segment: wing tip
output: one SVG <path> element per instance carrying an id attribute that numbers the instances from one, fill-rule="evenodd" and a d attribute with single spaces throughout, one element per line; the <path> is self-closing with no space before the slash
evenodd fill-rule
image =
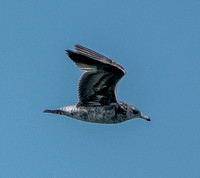
<path id="1" fill-rule="evenodd" d="M 81 45 L 77 44 L 74 45 L 75 50 L 77 50 L 77 48 L 85 48 Z M 65 51 L 68 56 L 69 56 L 69 53 L 74 53 L 74 51 L 68 49 L 66 50 Z"/>
<path id="2" fill-rule="evenodd" d="M 73 51 L 68 49 L 69 50 L 65 50 L 66 53 L 69 58 L 71 54 L 74 53 Z"/>
<path id="3" fill-rule="evenodd" d="M 71 50 L 65 50 L 68 57 L 72 58 L 74 54 L 80 55 L 91 58 L 97 61 L 102 62 L 102 63 L 111 65 L 116 67 L 123 72 L 124 76 L 126 73 L 126 72 L 124 68 L 119 64 L 117 62 L 113 61 L 110 59 L 94 51 L 79 44 L 75 44 L 74 46 L 75 50 L 75 52 Z"/>
<path id="4" fill-rule="evenodd" d="M 83 47 L 83 46 L 79 44 L 75 44 L 74 46 L 75 48 L 79 47 Z"/>

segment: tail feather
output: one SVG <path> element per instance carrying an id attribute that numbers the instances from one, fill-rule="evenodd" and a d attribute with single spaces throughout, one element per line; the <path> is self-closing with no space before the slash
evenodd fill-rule
<path id="1" fill-rule="evenodd" d="M 64 112 L 60 110 L 47 110 L 49 109 L 45 110 L 42 112 L 47 113 L 57 114 L 64 115 Z"/>

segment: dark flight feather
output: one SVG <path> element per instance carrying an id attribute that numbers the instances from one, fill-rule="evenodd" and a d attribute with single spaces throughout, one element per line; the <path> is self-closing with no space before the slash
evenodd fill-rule
<path id="1" fill-rule="evenodd" d="M 87 71 L 81 76 L 78 87 L 79 99 L 79 104 L 77 105 L 89 105 L 87 106 L 94 105 L 102 105 L 100 106 L 110 105 L 111 103 L 115 103 L 117 102 L 116 95 L 116 89 L 117 85 L 121 78 L 125 75 L 125 71 L 124 68 L 117 63 L 91 50 L 80 45 L 75 45 L 75 48 L 76 52 L 69 50 L 66 51 L 71 60 L 81 69 L 85 71 Z"/>

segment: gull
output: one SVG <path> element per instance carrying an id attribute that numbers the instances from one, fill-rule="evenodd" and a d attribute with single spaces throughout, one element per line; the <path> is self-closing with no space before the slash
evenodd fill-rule
<path id="1" fill-rule="evenodd" d="M 44 110 L 45 113 L 51 113 L 56 114 L 63 115 L 83 121 L 94 123 L 109 124 L 115 124 L 130 120 L 135 118 L 139 118 L 143 119 L 147 121 L 151 121 L 149 117 L 141 113 L 139 109 L 134 106 L 125 103 L 121 101 L 117 100 L 116 92 L 117 86 L 119 82 L 126 73 L 124 68 L 120 65 L 112 60 L 102 55 L 78 44 L 74 46 L 76 52 L 69 50 L 65 50 L 70 59 L 75 63 L 77 67 L 84 71 L 85 71 L 81 77 L 78 86 L 78 94 L 79 100 L 77 105 L 63 107 L 59 109 L 53 110 Z"/>

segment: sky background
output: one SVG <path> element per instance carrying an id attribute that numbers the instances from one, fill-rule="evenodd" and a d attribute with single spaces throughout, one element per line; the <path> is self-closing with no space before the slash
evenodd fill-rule
<path id="1" fill-rule="evenodd" d="M 200 177 L 200 0 L 173 0 L 165 1 L 129 0 L 125 1 L 107 0 L 64 0 L 34 1 L 28 0 L 14 1 L 0 0 L 0 20 L 1 24 L 0 33 L 0 104 L 0 177 L 68 177 L 72 178 L 85 177 L 109 178 L 134 177 Z M 73 44 L 81 44 L 102 54 L 116 61 L 126 69 L 127 73 L 118 86 L 118 99 L 135 106 L 151 118 L 152 122 L 147 122 L 141 119 L 136 119 L 114 125 L 105 125 L 88 123 L 58 115 L 44 114 L 43 109 L 53 109 L 76 104 L 78 100 L 77 93 L 77 85 L 81 73 L 65 54 L 65 49 L 73 49 Z"/>

